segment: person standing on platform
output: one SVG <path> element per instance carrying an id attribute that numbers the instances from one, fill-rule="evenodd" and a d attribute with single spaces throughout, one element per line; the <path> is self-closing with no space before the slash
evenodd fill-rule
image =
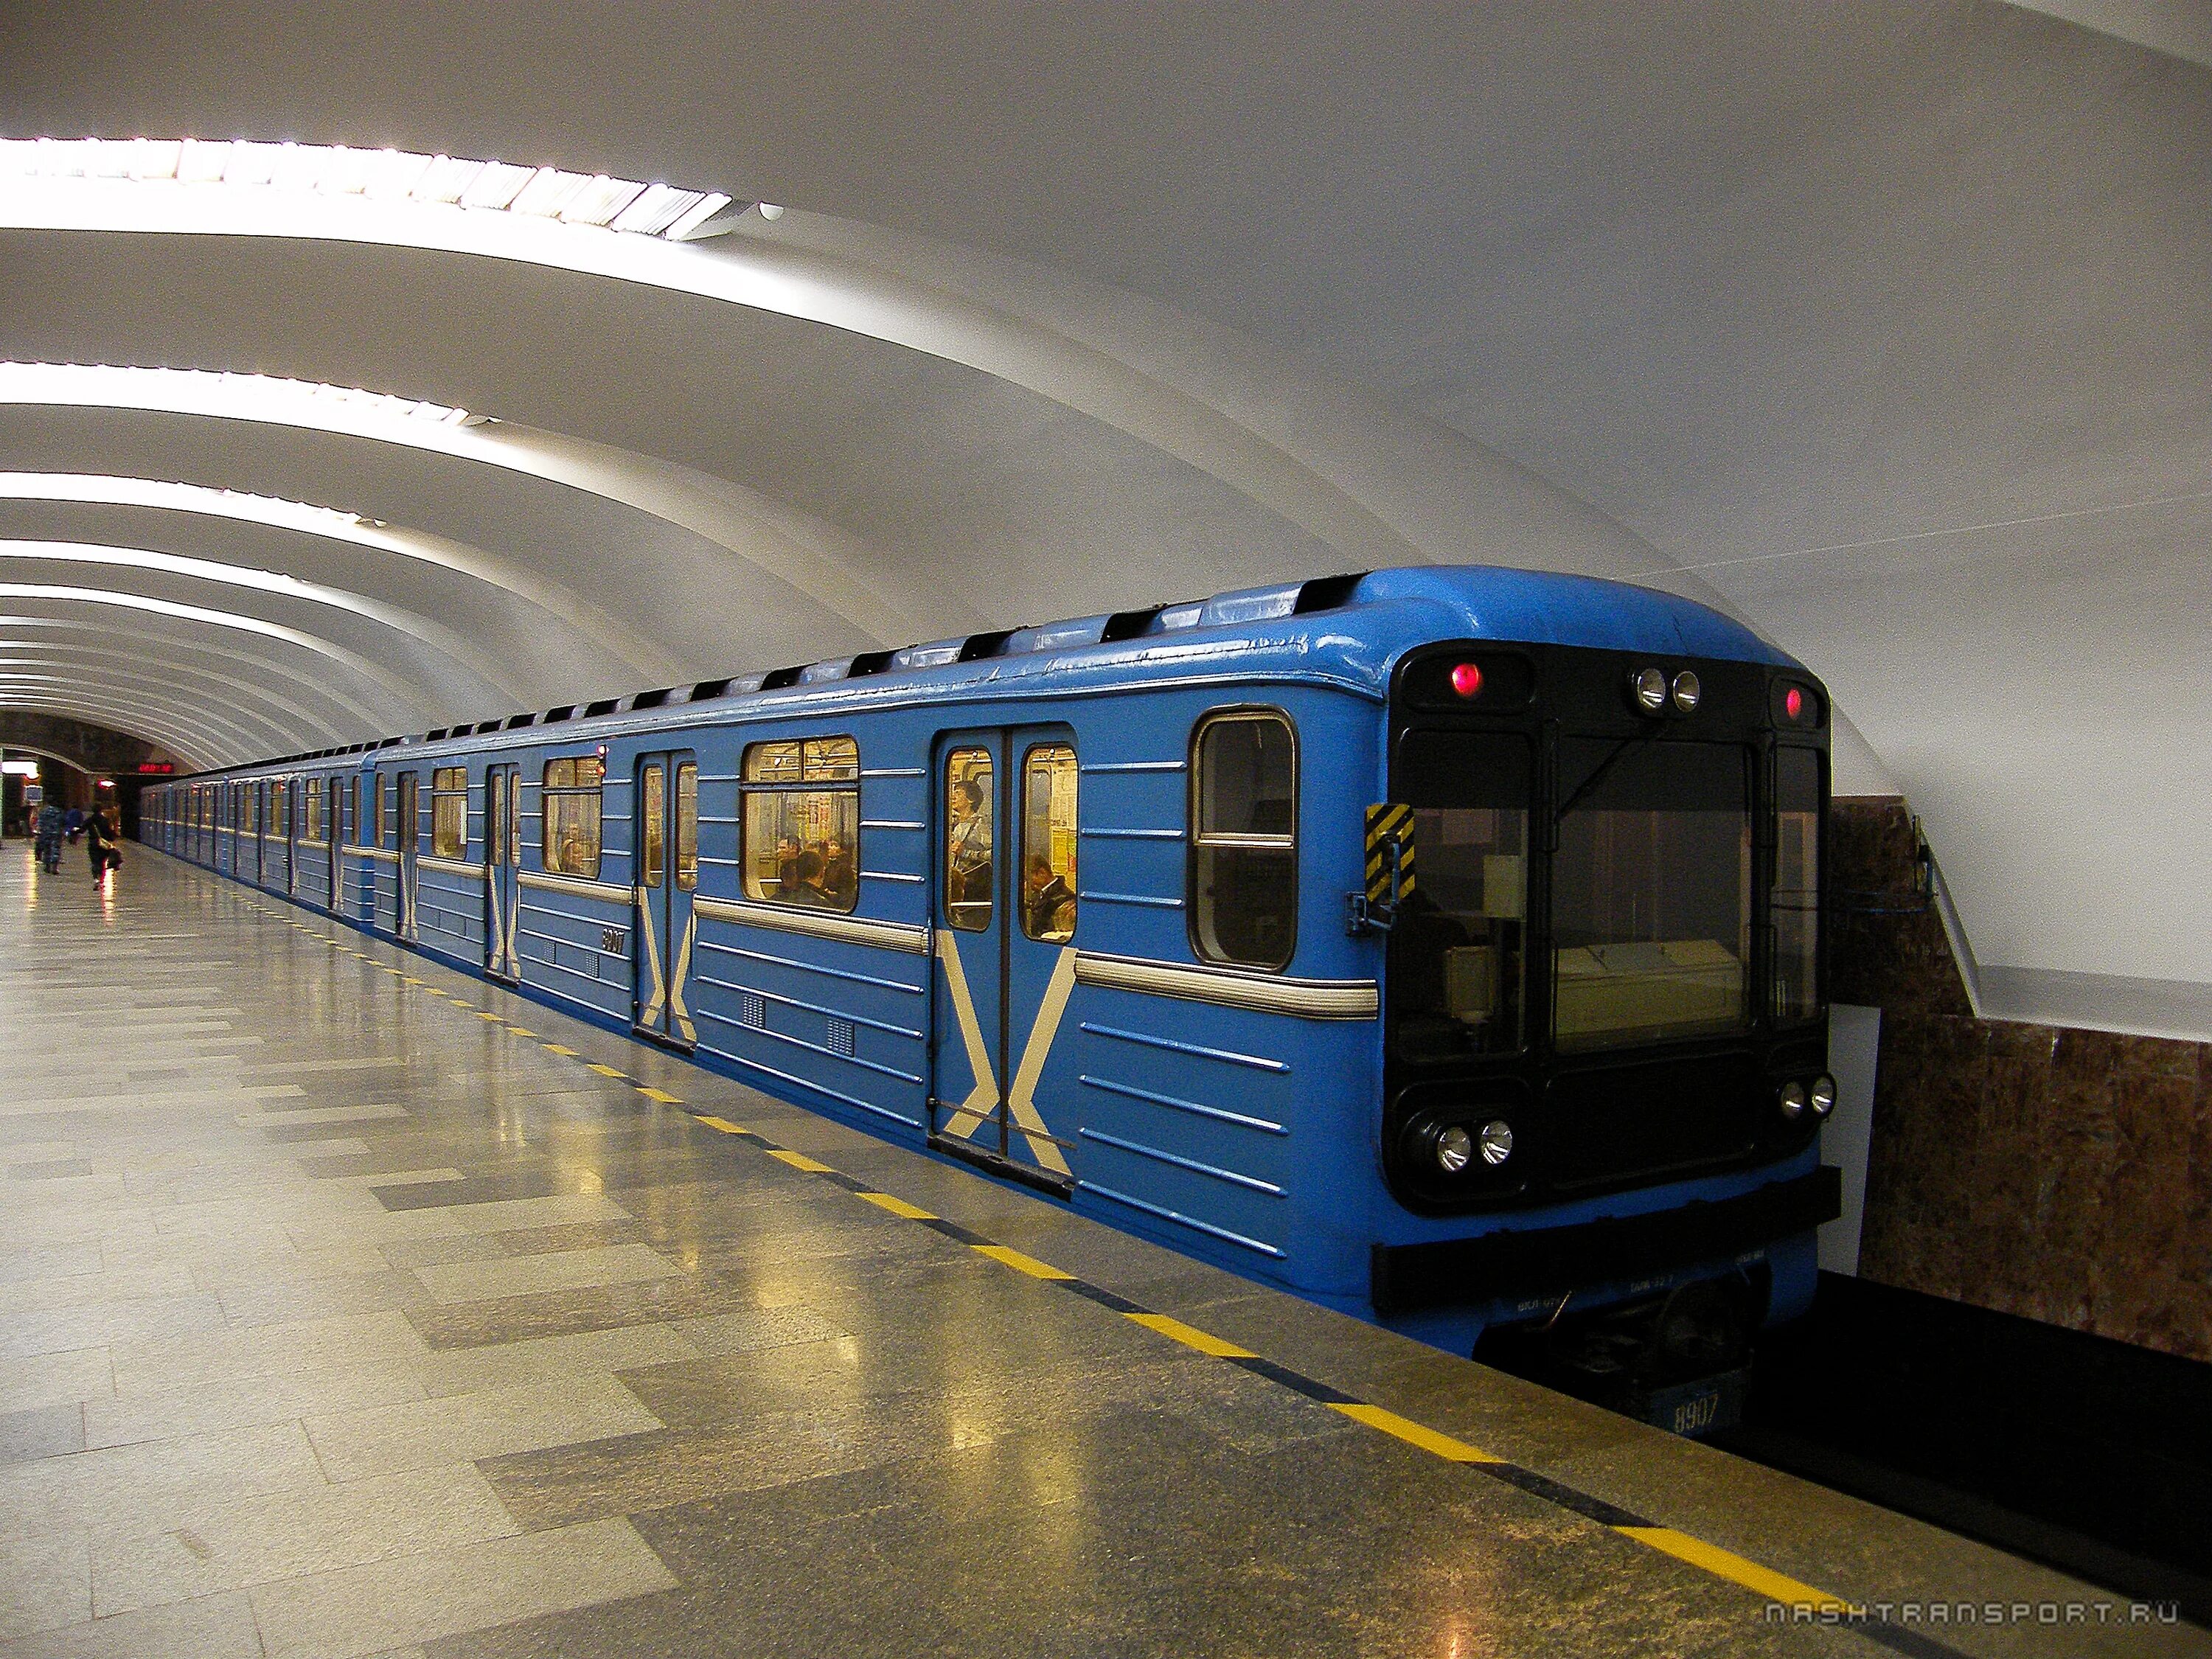
<path id="1" fill-rule="evenodd" d="M 85 815 L 81 809 L 73 806 L 65 812 L 64 818 L 64 829 L 69 845 L 75 845 L 81 832 Z"/>
<path id="2" fill-rule="evenodd" d="M 64 835 L 64 816 L 60 808 L 52 801 L 46 801 L 39 807 L 35 820 L 35 844 L 38 858 L 45 871 L 51 873 L 58 872 Z"/>

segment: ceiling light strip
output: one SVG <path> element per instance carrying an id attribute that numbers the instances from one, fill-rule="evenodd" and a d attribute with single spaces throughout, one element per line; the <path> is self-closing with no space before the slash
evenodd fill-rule
<path id="1" fill-rule="evenodd" d="M 0 180 L 83 179 L 134 182 L 152 186 L 269 189 L 477 211 L 497 211 L 679 242 L 716 233 L 735 219 L 730 195 L 542 167 L 345 146 L 217 140 L 0 138 Z"/>

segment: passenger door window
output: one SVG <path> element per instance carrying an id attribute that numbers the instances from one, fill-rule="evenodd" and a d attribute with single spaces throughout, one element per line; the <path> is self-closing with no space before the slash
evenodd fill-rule
<path id="1" fill-rule="evenodd" d="M 995 887 L 993 817 L 994 769 L 990 750 L 979 747 L 952 749 L 945 756 L 945 910 L 947 925 L 962 931 L 981 932 L 990 925 Z"/>
<path id="2" fill-rule="evenodd" d="M 1064 744 L 1030 747 L 1024 759 L 1023 868 L 1023 929 L 1029 939 L 1054 943 L 1066 942 L 1074 936 L 1077 915 L 1076 878 L 1078 769 L 1074 749 Z"/>

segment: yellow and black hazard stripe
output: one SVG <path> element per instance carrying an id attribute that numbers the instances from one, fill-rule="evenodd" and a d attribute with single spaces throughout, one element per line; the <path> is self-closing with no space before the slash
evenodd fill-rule
<path id="1" fill-rule="evenodd" d="M 1393 852 L 1395 848 L 1396 895 L 1401 896 L 1415 890 L 1415 848 L 1413 832 L 1413 808 L 1403 804 L 1384 803 L 1369 805 L 1365 811 L 1365 891 L 1370 903 L 1384 903 L 1393 897 Z"/>

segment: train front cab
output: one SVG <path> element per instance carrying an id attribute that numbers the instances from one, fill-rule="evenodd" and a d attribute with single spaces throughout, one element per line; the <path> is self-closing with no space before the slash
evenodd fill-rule
<path id="1" fill-rule="evenodd" d="M 1370 848 L 1387 938 L 1380 1162 L 1401 1221 L 1380 1229 L 1371 1261 L 1371 1304 L 1383 1322 L 1455 1351 L 1517 1356 L 1589 1394 L 1664 1421 L 1727 1411 L 1706 1381 L 1741 1366 L 1750 1330 L 1803 1312 L 1815 1282 L 1814 1228 L 1838 1212 L 1836 1174 L 1818 1165 L 1818 1127 L 1833 1104 L 1821 975 L 1820 876 L 1826 799 L 1826 700 L 1818 683 L 1794 667 L 1588 649 L 1464 643 L 1411 652 L 1395 673 L 1389 710 L 1389 802 L 1410 809 L 1379 821 Z"/>

